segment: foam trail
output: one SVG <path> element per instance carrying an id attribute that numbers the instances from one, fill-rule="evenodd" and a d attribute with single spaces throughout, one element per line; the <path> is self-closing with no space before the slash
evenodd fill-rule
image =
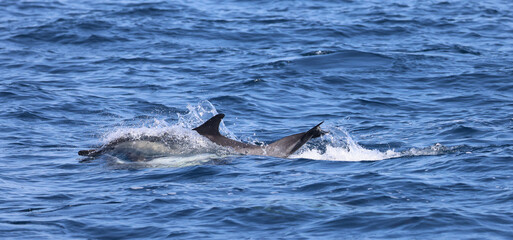
<path id="1" fill-rule="evenodd" d="M 333 127 L 328 129 L 330 131 L 330 135 L 324 136 L 323 139 L 324 140 L 323 144 L 314 146 L 309 148 L 307 147 L 302 149 L 297 153 L 290 156 L 290 158 L 303 158 L 317 160 L 342 161 L 375 161 L 394 158 L 417 156 L 439 155 L 455 149 L 457 147 L 446 147 L 441 144 L 437 143 L 432 146 L 424 148 L 412 148 L 405 151 L 398 152 L 393 149 L 389 149 L 385 151 L 381 151 L 376 149 L 367 149 L 358 144 L 349 134 L 347 131 L 340 127 Z"/>
<path id="2" fill-rule="evenodd" d="M 318 160 L 345 161 L 373 161 L 386 159 L 400 157 L 401 154 L 392 150 L 387 150 L 386 152 L 382 152 L 378 150 L 372 150 L 366 149 L 360 146 L 353 148 L 336 147 L 330 146 L 326 146 L 326 150 L 324 152 L 320 150 L 316 149 L 309 149 L 300 153 L 292 155 L 291 158 L 304 158 Z"/>

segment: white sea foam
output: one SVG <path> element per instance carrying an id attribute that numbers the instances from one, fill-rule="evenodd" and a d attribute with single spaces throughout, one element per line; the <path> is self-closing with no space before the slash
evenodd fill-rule
<path id="1" fill-rule="evenodd" d="M 397 151 L 394 149 L 379 150 L 375 149 L 368 149 L 358 144 L 350 135 L 347 131 L 340 127 L 333 127 L 328 129 L 332 133 L 322 138 L 325 138 L 321 145 L 315 145 L 311 147 L 306 146 L 298 151 L 297 153 L 290 156 L 290 158 L 302 158 L 318 160 L 341 161 L 374 161 L 394 158 L 418 156 L 425 156 L 442 154 L 454 148 L 448 148 L 438 143 L 425 148 L 413 148 L 403 151 Z"/>
<path id="2" fill-rule="evenodd" d="M 392 150 L 388 150 L 384 152 L 378 150 L 366 149 L 358 145 L 358 146 L 352 148 L 338 147 L 334 147 L 327 145 L 325 152 L 318 149 L 308 149 L 299 153 L 290 156 L 290 158 L 304 158 L 318 160 L 345 161 L 373 161 L 399 157 L 401 156 L 401 154 Z"/>

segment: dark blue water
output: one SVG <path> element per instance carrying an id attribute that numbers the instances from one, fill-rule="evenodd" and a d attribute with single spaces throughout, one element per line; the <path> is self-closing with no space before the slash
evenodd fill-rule
<path id="1" fill-rule="evenodd" d="M 53 239 L 59 238 L 96 239 L 154 238 L 213 239 L 264 238 L 323 239 L 513 239 L 513 3 L 507 1 L 283 1 L 129 1 L 0 1 L 0 238 Z M 312 141 L 287 159 L 259 156 L 240 156 L 218 151 L 155 159 L 146 163 L 132 163 L 111 157 L 84 160 L 76 151 L 104 144 L 117 137 L 169 134 L 180 134 L 194 140 L 183 149 L 203 149 L 206 140 L 190 130 L 219 111 L 226 114 L 223 133 L 243 141 L 266 142 L 307 130 L 320 122 L 332 134 Z"/>

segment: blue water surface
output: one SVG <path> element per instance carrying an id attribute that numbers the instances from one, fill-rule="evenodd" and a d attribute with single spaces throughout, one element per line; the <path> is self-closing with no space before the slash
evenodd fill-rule
<path id="1" fill-rule="evenodd" d="M 188 1 L 25 1 L 3 0 L 0 6 L 0 239 L 117 239 L 150 238 L 210 239 L 513 239 L 513 2 L 504 0 L 455 1 L 268 1 Z M 313 140 L 289 158 L 233 155 L 218 151 L 161 158 L 144 163 L 133 163 L 111 156 L 90 159 L 78 156 L 77 151 L 101 145 L 120 137 L 178 133 L 194 140 L 182 149 L 202 149 L 205 140 L 190 129 L 217 113 L 226 113 L 222 133 L 235 139 L 260 144 L 307 130 L 320 122 L 329 135 Z"/>

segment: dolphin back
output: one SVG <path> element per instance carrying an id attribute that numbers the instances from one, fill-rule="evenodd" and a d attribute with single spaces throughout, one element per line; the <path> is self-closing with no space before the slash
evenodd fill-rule
<path id="1" fill-rule="evenodd" d="M 231 148 L 237 152 L 242 154 L 257 155 L 264 155 L 285 158 L 292 154 L 296 151 L 312 138 L 316 138 L 328 133 L 322 130 L 320 126 L 323 122 L 320 123 L 311 129 L 309 131 L 285 137 L 274 142 L 264 147 L 245 143 L 233 140 L 221 135 L 219 131 L 219 125 L 225 114 L 217 114 L 198 127 L 193 129 L 203 136 L 209 139 L 213 142 L 219 145 Z"/>
<path id="2" fill-rule="evenodd" d="M 237 141 L 226 137 L 220 134 L 219 129 L 220 122 L 224 118 L 225 114 L 218 114 L 213 117 L 200 126 L 193 129 L 203 136 L 207 138 L 213 142 L 221 146 L 228 147 L 232 149 L 236 152 L 241 154 L 252 155 L 266 155 L 262 147 Z"/>
<path id="3" fill-rule="evenodd" d="M 232 148 L 237 153 L 249 155 L 264 155 L 285 158 L 292 154 L 300 148 L 311 139 L 319 137 L 327 133 L 319 127 L 323 122 L 320 123 L 306 132 L 300 133 L 285 137 L 265 146 L 254 145 L 233 140 L 221 135 L 219 131 L 220 122 L 224 118 L 225 114 L 217 114 L 198 127 L 193 129 L 203 136 L 215 143 L 221 146 Z M 164 154 L 171 151 L 166 144 L 162 144 L 162 137 L 150 137 L 142 139 L 119 138 L 103 146 L 96 149 L 86 150 L 82 150 L 77 153 L 81 156 L 96 157 L 106 152 L 123 153 L 128 157 L 132 158 L 136 161 L 144 160 L 149 153 L 155 153 L 157 155 Z"/>

